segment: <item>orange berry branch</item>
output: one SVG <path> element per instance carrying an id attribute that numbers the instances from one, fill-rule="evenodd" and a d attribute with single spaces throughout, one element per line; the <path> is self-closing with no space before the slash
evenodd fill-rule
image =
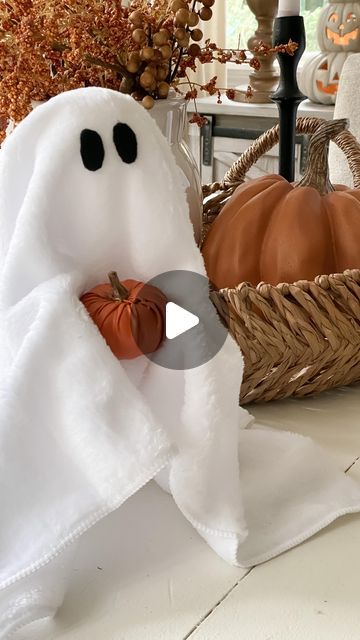
<path id="1" fill-rule="evenodd" d="M 31 111 L 33 101 L 47 100 L 61 92 L 79 87 L 94 86 L 107 87 L 130 95 L 149 110 L 158 99 L 166 99 L 171 87 L 182 93 L 181 85 L 187 81 L 189 71 L 195 71 L 199 64 L 208 64 L 216 60 L 221 63 L 249 64 L 257 69 L 259 63 L 256 57 L 249 57 L 246 51 L 220 48 L 209 40 L 204 41 L 200 22 L 212 19 L 215 0 L 131 0 L 128 7 L 122 6 L 120 0 L 3 0 L 0 4 L 0 127 L 3 139 L 6 126 L 10 120 L 16 124 Z M 218 92 L 218 100 L 225 90 L 231 100 L 234 90 L 218 89 L 215 76 L 208 84 L 200 86 L 188 81 L 188 90 L 183 93 L 187 99 L 196 99 L 199 89 L 212 95 Z M 292 54 L 297 44 L 290 42 L 280 49 Z M 262 45 L 258 52 L 263 54 L 274 50 Z M 201 124 L 201 118 L 195 115 L 192 120 Z"/>

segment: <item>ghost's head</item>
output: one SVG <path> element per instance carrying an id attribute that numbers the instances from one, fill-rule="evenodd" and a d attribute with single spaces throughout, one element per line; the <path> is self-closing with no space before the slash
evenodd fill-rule
<path id="1" fill-rule="evenodd" d="M 0 191 L 3 249 L 4 254 L 18 233 L 17 243 L 37 242 L 39 255 L 43 254 L 43 261 L 39 268 L 45 267 L 46 255 L 51 254 L 51 261 L 85 271 L 94 282 L 109 269 L 117 269 L 122 277 L 150 278 L 157 274 L 159 252 L 163 255 L 164 264 L 170 263 L 181 241 L 191 245 L 193 236 L 183 184 L 170 148 L 149 114 L 131 98 L 106 89 L 88 88 L 62 94 L 36 109 L 18 127 L 6 142 L 1 153 Z"/>

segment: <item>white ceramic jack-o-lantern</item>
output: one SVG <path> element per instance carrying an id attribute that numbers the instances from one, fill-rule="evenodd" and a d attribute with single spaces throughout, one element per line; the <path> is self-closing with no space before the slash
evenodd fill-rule
<path id="1" fill-rule="evenodd" d="M 360 2 L 342 2 L 338 0 L 324 7 L 319 18 L 317 35 L 321 51 L 332 51 L 355 52 L 360 51 Z"/>
<path id="2" fill-rule="evenodd" d="M 321 53 L 313 55 L 306 65 L 302 72 L 299 83 L 301 91 L 312 101 L 323 104 L 335 104 L 338 84 L 344 63 L 348 56 L 355 52 L 360 51 L 360 0 L 351 2 L 344 0 L 337 0 L 326 5 L 321 12 L 318 24 L 318 37 Z"/>
<path id="3" fill-rule="evenodd" d="M 339 81 L 342 68 L 348 56 L 353 54 L 341 52 L 337 53 L 333 52 L 322 52 L 317 54 L 307 63 L 305 72 L 302 73 L 301 82 L 301 90 L 308 98 L 314 102 L 324 104 L 335 104 Z"/>

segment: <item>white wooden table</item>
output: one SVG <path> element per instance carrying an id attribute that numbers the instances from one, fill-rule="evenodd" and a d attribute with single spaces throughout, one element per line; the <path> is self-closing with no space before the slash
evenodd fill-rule
<path id="1" fill-rule="evenodd" d="M 338 521 L 299 547 L 248 572 L 228 566 L 213 553 L 180 514 L 170 497 L 161 491 L 154 483 L 150 483 L 116 512 L 100 523 L 84 536 L 72 573 L 71 584 L 64 605 L 50 626 L 39 623 L 17 634 L 16 640 L 347 640 L 360 640 L 360 516 L 348 516 Z M 341 468 L 360 480 L 360 387 L 353 387 L 302 401 L 287 401 L 255 407 L 251 410 L 259 422 L 310 436 L 335 456 Z"/>

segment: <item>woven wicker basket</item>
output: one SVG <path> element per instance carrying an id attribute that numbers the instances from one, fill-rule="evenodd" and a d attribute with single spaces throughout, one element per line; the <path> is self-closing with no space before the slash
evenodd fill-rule
<path id="1" fill-rule="evenodd" d="M 240 283 L 235 289 L 224 289 L 212 293 L 212 299 L 220 315 L 241 349 L 245 362 L 244 377 L 240 395 L 242 404 L 253 402 L 266 401 L 294 396 L 299 397 L 318 393 L 329 388 L 346 385 L 360 380 L 360 269 L 333 275 L 320 275 L 312 282 L 302 281 L 274 286 L 261 282 L 256 288 L 247 283 Z M 278 142 L 279 131 L 277 126 L 262 134 L 226 174 L 222 183 L 215 183 L 203 187 L 204 203 L 203 238 L 223 205 L 238 186 L 244 182 L 246 173 L 255 162 Z M 355 189 L 360 187 L 360 146 L 349 131 L 344 131 L 333 140 L 344 152 L 353 175 Z M 313 134 L 324 121 L 316 118 L 298 118 L 297 123 L 297 134 Z"/>

